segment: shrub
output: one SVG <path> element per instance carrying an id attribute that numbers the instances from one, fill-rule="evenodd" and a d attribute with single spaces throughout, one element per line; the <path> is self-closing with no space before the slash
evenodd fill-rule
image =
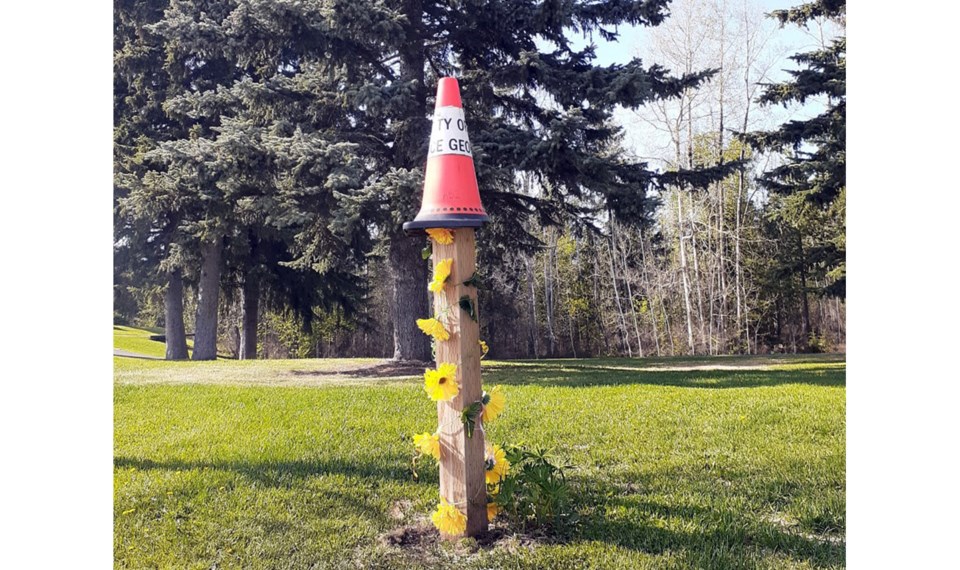
<path id="1" fill-rule="evenodd" d="M 490 488 L 500 512 L 498 516 L 510 527 L 521 532 L 537 530 L 561 534 L 570 530 L 577 523 L 577 516 L 572 506 L 571 496 L 563 469 L 554 463 L 543 449 L 529 450 L 523 447 L 509 446 L 505 448 L 507 459 L 510 463 L 510 471 L 504 479 Z"/>
<path id="2" fill-rule="evenodd" d="M 812 353 L 823 353 L 828 351 L 829 344 L 825 336 L 821 334 L 811 333 L 808 338 L 807 344 L 805 352 Z"/>

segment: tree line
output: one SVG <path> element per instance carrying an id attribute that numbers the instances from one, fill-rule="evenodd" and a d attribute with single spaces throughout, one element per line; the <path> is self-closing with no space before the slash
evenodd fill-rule
<path id="1" fill-rule="evenodd" d="M 115 320 L 165 328 L 168 359 L 187 358 L 186 331 L 194 332 L 193 359 L 215 359 L 218 350 L 240 358 L 366 355 L 428 361 L 430 345 L 412 323 L 428 314 L 424 240 L 405 237 L 399 227 L 419 210 L 433 92 L 438 76 L 459 76 L 483 203 L 493 219 L 479 234 L 481 332 L 495 357 L 708 354 L 840 349 L 844 345 L 845 3 L 820 0 L 761 18 L 757 10 L 724 2 L 469 2 L 389 1 L 279 3 L 256 0 L 116 1 L 115 6 Z M 842 32 L 813 51 L 793 55 L 799 68 L 781 83 L 767 83 L 763 44 L 772 24 L 805 25 L 830 21 Z M 615 40 L 622 25 L 644 26 L 653 37 L 653 52 L 626 64 L 597 65 L 593 46 L 578 48 L 570 38 L 576 33 Z M 663 149 L 654 156 L 634 156 L 613 116 L 617 109 L 634 110 L 638 121 L 664 135 Z M 822 101 L 822 113 L 760 130 L 756 117 L 772 105 L 798 106 L 810 99 Z"/>

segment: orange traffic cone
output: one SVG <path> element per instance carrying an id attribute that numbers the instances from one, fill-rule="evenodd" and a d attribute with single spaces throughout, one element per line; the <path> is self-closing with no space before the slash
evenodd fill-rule
<path id="1" fill-rule="evenodd" d="M 445 76 L 439 80 L 425 176 L 424 190 L 421 209 L 414 220 L 403 224 L 404 231 L 410 235 L 422 233 L 429 228 L 479 227 L 489 220 L 481 202 L 457 79 Z"/>

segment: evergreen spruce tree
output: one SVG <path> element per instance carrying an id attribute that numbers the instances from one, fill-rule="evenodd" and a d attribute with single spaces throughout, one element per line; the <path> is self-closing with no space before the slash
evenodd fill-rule
<path id="1" fill-rule="evenodd" d="M 201 265 L 193 274 L 198 290 L 194 359 L 216 358 L 217 318 L 221 288 L 239 287 L 244 297 L 243 358 L 255 355 L 259 297 L 267 295 L 275 305 L 280 293 L 308 327 L 312 309 L 310 303 L 351 308 L 363 291 L 354 274 L 364 248 L 348 234 L 332 240 L 325 219 L 333 209 L 333 193 L 349 184 L 358 185 L 359 163 L 345 154 L 352 146 L 336 141 L 329 143 L 321 134 L 335 126 L 317 119 L 323 112 L 308 78 L 298 72 L 308 59 L 301 48 L 316 47 L 310 39 L 286 30 L 274 3 L 174 0 L 147 15 L 134 13 L 138 34 L 118 29 L 118 36 L 150 37 L 154 67 L 130 71 L 131 83 L 165 85 L 158 97 L 156 124 L 172 124 L 138 154 L 138 169 L 118 161 L 118 178 L 124 182 L 124 192 L 118 192 L 118 210 L 125 225 L 139 224 L 167 239 L 155 240 L 166 250 L 179 253 L 179 265 Z M 258 29 L 259 21 L 244 15 L 259 8 L 276 31 Z M 143 261 L 171 263 L 169 258 Z M 126 241 L 143 243 L 142 235 Z"/>
<path id="2" fill-rule="evenodd" d="M 179 360 L 188 358 L 183 313 L 183 281 L 185 266 L 182 248 L 178 248 L 177 213 L 167 208 L 157 208 L 134 197 L 141 186 L 141 177 L 149 170 L 144 159 L 161 141 L 174 139 L 181 134 L 181 126 L 164 112 L 163 107 L 171 86 L 163 69 L 164 57 L 161 38 L 149 28 L 162 19 L 168 0 L 137 1 L 117 0 L 114 4 L 114 128 L 115 207 L 115 304 L 122 304 L 125 290 L 154 285 L 165 286 L 164 316 L 167 359 Z"/>
<path id="3" fill-rule="evenodd" d="M 485 248 L 511 248 L 537 242 L 524 230 L 533 215 L 545 223 L 555 223 L 610 204 L 635 218 L 650 210 L 646 191 L 657 175 L 644 164 L 626 161 L 613 145 L 620 133 L 611 121 L 615 106 L 635 107 L 658 97 L 671 97 L 709 76 L 707 71 L 678 78 L 659 66 L 644 67 L 639 60 L 608 66 L 596 65 L 594 47 L 576 48 L 570 38 L 576 33 L 616 40 L 618 25 L 657 25 L 667 15 L 667 0 L 599 2 L 554 2 L 469 0 L 453 4 L 429 0 L 322 2 L 314 7 L 283 7 L 288 29 L 305 30 L 317 47 L 315 65 L 325 73 L 313 83 L 335 107 L 330 111 L 346 119 L 335 136 L 357 144 L 356 153 L 370 173 L 361 188 L 341 193 L 333 227 L 339 231 L 363 225 L 384 243 L 393 273 L 393 323 L 396 359 L 429 359 L 429 344 L 413 323 L 430 312 L 426 293 L 427 269 L 419 254 L 425 242 L 403 236 L 401 224 L 414 218 L 419 207 L 434 91 L 439 76 L 456 76 L 460 82 L 482 198 L 493 219 L 483 231 Z M 520 174 L 531 174 L 546 191 L 537 197 L 520 192 L 516 181 Z M 267 22 L 276 15 L 262 10 L 260 28 L 278 29 Z"/>
<path id="4" fill-rule="evenodd" d="M 174 126 L 148 154 L 146 172 L 135 172 L 124 211 L 151 212 L 156 220 L 166 218 L 183 255 L 202 267 L 190 277 L 199 285 L 196 359 L 215 356 L 216 309 L 222 269 L 243 274 L 234 281 L 252 293 L 268 262 L 243 260 L 264 243 L 288 245 L 287 267 L 312 270 L 325 277 L 326 291 L 348 301 L 362 290 L 354 276 L 375 243 L 392 267 L 394 356 L 399 359 L 429 359 L 429 343 L 413 324 L 429 312 L 426 289 L 427 269 L 419 254 L 424 242 L 402 235 L 401 224 L 412 219 L 419 208 L 434 87 L 439 76 L 452 75 L 460 79 L 483 200 L 494 221 L 485 228 L 481 260 L 496 260 L 506 249 L 538 243 L 525 229 L 534 215 L 543 225 L 576 220 L 582 215 L 609 209 L 626 220 L 642 220 L 651 209 L 647 189 L 659 179 L 645 164 L 625 160 L 615 146 L 620 133 L 611 121 L 615 106 L 635 107 L 658 97 L 672 97 L 706 78 L 709 70 L 677 78 L 659 66 L 644 67 L 638 59 L 622 65 L 596 66 L 594 47 L 575 48 L 570 38 L 574 33 L 616 40 L 618 25 L 656 25 L 666 17 L 668 0 L 597 2 L 467 1 L 456 3 L 416 0 L 335 0 L 280 4 L 266 0 L 171 0 L 158 21 L 144 28 L 162 39 L 161 60 L 167 86 L 160 109 Z M 518 175 L 531 176 L 544 191 L 535 196 L 518 190 Z M 669 173 L 658 182 L 684 184 L 683 174 Z"/>
<path id="5" fill-rule="evenodd" d="M 826 98 L 826 109 L 817 116 L 807 120 L 790 120 L 774 131 L 749 133 L 745 138 L 749 143 L 761 149 L 784 152 L 786 162 L 762 175 L 761 182 L 772 191 L 771 212 L 776 219 L 789 226 L 784 234 L 791 246 L 784 249 L 789 254 L 781 258 L 779 272 L 798 276 L 802 294 L 802 316 L 805 334 L 811 334 L 807 293 L 845 297 L 845 65 L 846 35 L 835 39 L 821 49 L 791 56 L 803 69 L 792 71 L 789 81 L 768 85 L 760 98 L 760 104 L 802 104 L 812 98 Z M 845 0 L 816 0 L 791 9 L 776 11 L 770 14 L 784 24 L 806 25 L 813 18 L 826 18 L 845 26 Z"/>

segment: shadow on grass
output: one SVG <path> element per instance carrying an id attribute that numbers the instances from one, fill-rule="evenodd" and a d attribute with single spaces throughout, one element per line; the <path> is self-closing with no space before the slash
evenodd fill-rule
<path id="1" fill-rule="evenodd" d="M 292 538 L 304 536 L 303 527 L 322 520 L 322 524 L 334 524 L 345 519 L 355 518 L 371 521 L 382 526 L 391 523 L 390 515 L 382 504 L 380 488 L 386 488 L 385 494 L 395 493 L 393 481 L 385 481 L 390 473 L 384 470 L 356 466 L 348 467 L 310 462 L 290 462 L 274 463 L 269 467 L 241 462 L 158 462 L 115 457 L 115 467 L 132 467 L 142 470 L 213 470 L 232 473 L 238 477 L 224 487 L 227 493 L 240 489 L 235 502 L 224 514 L 236 524 L 230 532 L 231 538 L 242 541 L 253 540 L 264 545 L 269 554 L 258 550 L 257 555 L 274 559 L 267 567 L 305 568 L 314 566 L 312 562 L 292 563 L 293 552 L 283 548 Z M 169 484 L 181 497 L 180 501 L 150 516 L 159 519 L 171 512 L 177 520 L 190 518 L 192 510 L 196 509 L 196 489 L 188 488 L 182 491 Z M 336 473 L 352 477 L 346 485 L 337 480 L 315 485 L 306 480 L 311 476 L 331 475 Z M 253 492 L 258 498 L 256 508 L 246 499 Z M 206 545 L 194 543 L 188 548 L 202 548 Z M 208 535 L 204 542 L 214 539 L 214 535 Z M 204 519 L 212 523 L 221 519 Z M 204 495 L 202 502 L 211 500 Z M 327 467 L 337 466 L 339 471 Z M 409 475 L 402 481 L 409 482 Z"/>
<path id="2" fill-rule="evenodd" d="M 404 482 L 410 482 L 414 479 L 406 462 L 410 459 L 399 456 L 391 456 L 383 459 L 382 464 L 376 464 L 336 459 L 330 460 L 299 460 L 254 462 L 245 460 L 209 461 L 187 461 L 179 460 L 157 461 L 146 459 L 119 456 L 114 458 L 114 468 L 132 468 L 145 471 L 152 470 L 174 471 L 181 470 L 213 470 L 234 472 L 250 480 L 266 486 L 281 487 L 298 484 L 304 479 L 322 475 L 343 475 L 348 477 L 367 478 Z"/>
<path id="3" fill-rule="evenodd" d="M 771 524 L 759 525 L 755 523 L 724 530 L 702 530 L 680 531 L 666 529 L 650 523 L 616 520 L 597 525 L 589 532 L 595 536 L 585 538 L 607 542 L 623 548 L 656 555 L 672 552 L 677 553 L 695 567 L 706 568 L 755 568 L 757 556 L 781 555 L 794 560 L 808 562 L 814 567 L 842 565 L 845 560 L 845 543 L 815 540 L 799 534 L 789 533 Z"/>
<path id="4" fill-rule="evenodd" d="M 825 367 L 796 370 L 674 370 L 629 369 L 621 364 L 602 365 L 586 364 L 571 364 L 529 364 L 521 367 L 493 364 L 484 367 L 485 382 L 489 384 L 557 386 L 578 387 L 631 385 L 642 384 L 647 385 L 713 389 L 726 388 L 766 387 L 799 384 L 832 387 L 845 387 L 845 369 Z"/>
<path id="5" fill-rule="evenodd" d="M 392 379 L 406 377 L 422 376 L 424 371 L 433 367 L 433 363 L 418 361 L 408 361 L 398 362 L 388 361 L 371 365 L 349 366 L 342 368 L 334 368 L 315 370 L 290 370 L 289 373 L 295 376 L 317 376 L 321 377 L 340 376 L 351 378 L 384 379 Z"/>
<path id="6" fill-rule="evenodd" d="M 581 526 L 571 541 L 597 541 L 648 554 L 675 553 L 694 567 L 715 568 L 754 568 L 757 556 L 779 555 L 810 563 L 814 567 L 843 565 L 845 561 L 845 539 L 843 535 L 817 535 L 762 519 L 755 513 L 691 505 L 670 505 L 649 500 L 642 494 L 623 495 L 622 489 L 590 480 L 578 485 L 583 492 L 580 502 L 594 512 L 583 517 Z"/>
<path id="7" fill-rule="evenodd" d="M 602 357 L 580 358 L 555 358 L 500 360 L 495 361 L 504 365 L 520 367 L 531 365 L 558 365 L 573 366 L 587 364 L 636 368 L 641 369 L 698 366 L 712 367 L 719 366 L 748 368 L 754 366 L 812 365 L 821 364 L 841 364 L 846 362 L 846 355 L 842 353 L 821 353 L 819 354 L 777 354 L 755 355 L 717 355 L 654 357 Z"/>
<path id="8" fill-rule="evenodd" d="M 165 360 L 164 357 L 144 355 L 130 352 L 126 351 L 115 350 L 113 356 L 116 357 L 133 359 L 146 360 Z"/>

